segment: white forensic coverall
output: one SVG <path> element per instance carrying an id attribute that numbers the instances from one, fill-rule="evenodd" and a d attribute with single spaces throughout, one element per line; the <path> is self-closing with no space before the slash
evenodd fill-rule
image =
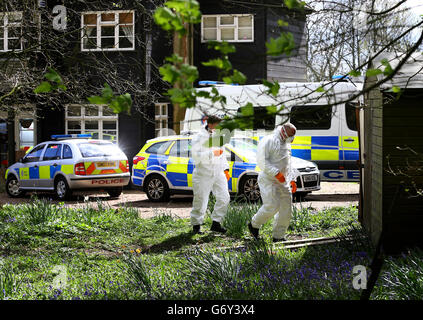
<path id="1" fill-rule="evenodd" d="M 193 201 L 193 207 L 191 213 L 191 225 L 202 225 L 209 198 L 210 192 L 213 192 L 216 199 L 215 205 L 211 216 L 212 220 L 221 223 L 226 213 L 230 201 L 230 197 L 228 189 L 228 183 L 225 175 L 224 170 L 229 170 L 229 166 L 224 151 L 219 157 L 213 154 L 214 147 L 208 147 L 207 143 L 212 135 L 204 127 L 192 138 L 192 155 L 195 166 L 192 176 L 192 183 L 194 196 Z"/>
<path id="2" fill-rule="evenodd" d="M 291 203 L 292 197 L 290 187 L 290 182 L 296 179 L 297 172 L 291 170 L 291 144 L 284 141 L 280 136 L 281 126 L 278 126 L 273 133 L 263 138 L 258 144 L 257 159 L 257 163 L 260 169 L 258 177 L 258 182 L 263 203 L 261 207 L 258 211 L 252 218 L 251 225 L 255 228 L 259 228 L 276 214 L 274 218 L 272 235 L 274 239 L 282 239 L 284 236 L 289 225 L 292 213 Z M 280 172 L 284 175 L 285 179 L 284 183 L 279 182 L 275 176 Z"/>

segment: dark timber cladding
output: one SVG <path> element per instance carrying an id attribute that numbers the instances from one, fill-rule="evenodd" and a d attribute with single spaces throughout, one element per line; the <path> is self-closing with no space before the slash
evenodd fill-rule
<path id="1" fill-rule="evenodd" d="M 408 246 L 423 245 L 423 124 L 423 110 L 421 102 L 423 98 L 423 76 L 422 72 L 423 58 L 421 54 L 417 54 L 405 64 L 404 71 L 399 72 L 391 81 L 373 89 L 366 95 L 364 112 L 365 140 L 364 177 L 363 224 L 370 233 L 375 244 L 382 233 L 383 239 L 382 243 L 385 251 L 395 252 Z M 400 58 L 388 54 L 379 58 L 387 58 L 394 69 Z M 371 86 L 379 78 L 371 77 L 366 80 L 365 88 Z M 401 95 L 392 92 L 392 86 L 401 87 Z M 376 61 L 370 68 L 379 67 Z"/>
<path id="2" fill-rule="evenodd" d="M 200 0 L 200 9 L 203 15 L 231 15 L 252 14 L 254 21 L 254 38 L 252 42 L 231 42 L 236 48 L 236 52 L 228 55 L 233 67 L 245 74 L 247 78 L 247 84 L 253 84 L 260 83 L 262 79 L 282 81 L 293 81 L 302 82 L 306 80 L 306 69 L 301 57 L 305 55 L 305 35 L 304 30 L 306 18 L 305 14 L 286 9 L 281 1 L 260 0 L 254 1 L 222 1 Z M 201 80 L 219 80 L 219 75 L 214 68 L 204 67 L 201 62 L 218 57 L 217 53 L 209 49 L 206 42 L 201 42 L 201 24 L 197 24 L 194 30 L 194 63 L 198 68 Z M 289 58 L 285 56 L 273 57 L 266 57 L 267 48 L 265 44 L 271 38 L 278 38 L 282 30 L 293 33 L 296 45 L 296 49 Z M 278 19 L 289 23 L 288 27 L 278 27 Z"/>
<path id="3" fill-rule="evenodd" d="M 385 215 L 383 222 L 383 227 L 389 240 L 389 246 L 393 246 L 398 239 L 404 239 L 407 243 L 422 242 L 423 220 L 423 195 L 417 196 L 416 189 L 423 190 L 423 110 L 421 102 L 423 97 L 423 89 L 406 89 L 399 99 L 390 93 L 384 93 L 383 122 L 383 171 L 383 211 Z"/>
<path id="4" fill-rule="evenodd" d="M 70 87 L 67 95 L 60 101 L 61 105 L 54 106 L 42 104 L 38 104 L 39 116 L 38 142 L 50 139 L 50 134 L 65 133 L 65 106 L 69 104 L 88 104 L 87 97 L 91 95 L 101 95 L 101 89 L 106 82 L 111 86 L 115 94 L 130 93 L 132 98 L 133 105 L 130 115 L 122 112 L 118 117 L 118 125 L 119 145 L 130 160 L 138 152 L 146 140 L 154 137 L 154 127 L 155 123 L 154 106 L 155 102 L 162 100 L 163 84 L 158 73 L 157 66 L 162 64 L 165 56 L 170 55 L 170 48 L 169 39 L 162 36 L 162 32 L 152 21 L 149 15 L 155 8 L 152 3 L 141 3 L 137 1 L 129 0 L 116 2 L 110 1 L 84 1 L 71 0 L 67 1 L 47 1 L 48 6 L 45 10 L 46 14 L 57 4 L 63 4 L 67 9 L 67 28 L 66 33 L 53 31 L 51 24 L 45 25 L 49 33 L 54 32 L 58 35 L 63 34 L 63 54 L 55 54 L 55 69 L 67 79 L 78 81 L 78 86 Z M 116 10 L 133 10 L 135 17 L 134 42 L 134 49 L 109 51 L 102 50 L 96 51 L 81 51 L 81 12 L 107 12 Z M 146 43 L 147 33 L 151 45 L 147 52 Z M 58 48 L 44 48 L 53 52 Z M 66 96 L 79 97 L 77 99 L 68 99 Z M 148 62 L 150 68 L 145 68 Z"/>

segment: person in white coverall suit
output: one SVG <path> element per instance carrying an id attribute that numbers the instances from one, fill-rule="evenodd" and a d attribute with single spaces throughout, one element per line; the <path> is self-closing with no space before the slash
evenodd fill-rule
<path id="1" fill-rule="evenodd" d="M 258 177 L 258 182 L 263 203 L 261 207 L 248 225 L 251 234 L 257 239 L 259 238 L 259 228 L 270 219 L 274 216 L 273 229 L 272 233 L 274 242 L 285 240 L 284 236 L 289 225 L 292 212 L 291 204 L 292 198 L 290 187 L 292 187 L 292 193 L 296 192 L 296 184 L 291 169 L 291 143 L 296 132 L 295 126 L 290 123 L 286 123 L 276 128 L 273 133 L 261 139 L 258 146 L 257 159 L 257 163 L 260 169 Z"/>
<path id="2" fill-rule="evenodd" d="M 210 192 L 213 192 L 216 200 L 213 210 L 211 214 L 212 222 L 211 230 L 218 232 L 225 233 L 226 231 L 221 225 L 230 201 L 230 197 L 228 189 L 229 173 L 229 166 L 222 147 L 211 147 L 208 143 L 216 126 L 218 125 L 221 119 L 215 116 L 207 116 L 207 125 L 201 128 L 199 133 L 194 136 L 192 140 L 192 155 L 195 166 L 192 176 L 193 196 L 193 207 L 190 216 L 194 233 L 201 233 L 200 227 L 203 223 L 205 213 L 207 208 Z"/>

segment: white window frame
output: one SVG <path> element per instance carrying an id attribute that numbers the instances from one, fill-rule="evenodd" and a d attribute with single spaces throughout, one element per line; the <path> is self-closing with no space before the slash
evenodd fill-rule
<path id="1" fill-rule="evenodd" d="M 135 50 L 135 10 L 114 10 L 112 11 L 89 11 L 81 13 L 81 51 L 89 52 L 90 51 L 131 51 Z M 84 21 L 84 15 L 88 15 L 91 14 L 97 14 L 96 25 L 88 25 L 96 28 L 96 41 L 97 47 L 89 49 L 84 47 L 84 39 L 88 38 L 85 30 Z M 101 26 L 114 26 L 114 38 L 115 42 L 113 48 L 102 48 L 101 39 Z M 132 47 L 123 48 L 119 48 L 119 26 L 129 26 L 132 25 Z M 119 24 L 119 13 L 132 13 L 132 23 L 128 24 Z M 109 21 L 105 22 L 101 21 L 101 14 L 114 14 L 115 18 L 114 21 Z"/>
<path id="2" fill-rule="evenodd" d="M 169 107 L 169 103 L 162 102 L 164 103 L 155 103 L 155 135 L 156 137 L 168 135 L 168 122 L 169 118 L 168 113 Z M 159 114 L 156 113 L 157 107 L 159 107 Z M 165 121 L 166 125 L 164 127 L 163 125 L 163 121 Z M 164 106 L 165 112 L 165 113 L 162 112 L 163 108 Z M 159 122 L 159 126 L 156 125 L 158 120 Z"/>
<path id="3" fill-rule="evenodd" d="M 22 30 L 23 12 L 21 11 L 15 11 L 11 12 L 0 12 L 0 28 L 4 28 L 3 39 L 3 45 L 2 49 L 0 46 L 0 52 L 14 51 L 22 51 L 23 49 L 23 37 Z M 9 49 L 9 40 L 11 40 L 8 35 L 8 30 L 9 26 L 12 27 L 19 27 L 20 29 L 20 38 L 11 38 L 14 39 L 19 39 L 20 41 L 20 49 Z M 21 19 L 20 18 L 20 22 L 15 22 L 9 23 L 9 16 L 11 15 L 20 15 Z"/>
<path id="4" fill-rule="evenodd" d="M 91 104 L 85 105 L 71 104 L 65 106 L 65 133 L 69 135 L 68 121 L 80 121 L 81 129 L 81 134 L 90 133 L 93 131 L 89 129 L 86 131 L 85 124 L 86 121 L 98 121 L 98 132 L 99 136 L 98 139 L 103 139 L 104 130 L 103 127 L 103 121 L 116 121 L 116 139 L 112 142 L 119 143 L 119 127 L 118 114 L 108 115 L 103 115 L 103 108 L 107 106 L 103 105 L 89 105 Z M 69 107 L 79 107 L 81 111 L 81 115 L 75 116 L 69 116 L 68 111 Z M 98 108 L 98 115 L 94 116 L 85 114 L 87 108 Z"/>
<path id="5" fill-rule="evenodd" d="M 201 42 L 204 43 L 210 41 L 222 41 L 221 33 L 222 29 L 228 29 L 226 28 L 234 29 L 234 40 L 223 40 L 229 42 L 254 42 L 254 15 L 250 14 L 224 14 L 220 15 L 202 15 L 201 28 Z M 249 29 L 251 28 L 251 39 L 243 40 L 245 39 L 238 39 L 239 29 Z M 238 17 L 251 17 L 251 26 L 247 27 L 239 27 L 238 22 Z M 204 39 L 204 29 L 216 29 L 216 39 Z M 208 28 L 204 27 L 204 18 L 216 18 L 216 27 Z M 221 24 L 221 17 L 234 17 L 234 23 L 230 25 L 226 24 Z"/>

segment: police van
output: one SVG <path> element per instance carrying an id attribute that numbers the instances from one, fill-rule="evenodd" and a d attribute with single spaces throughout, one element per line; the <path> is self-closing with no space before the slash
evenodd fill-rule
<path id="1" fill-rule="evenodd" d="M 305 160 L 309 160 L 317 164 L 319 168 L 321 181 L 359 181 L 359 173 L 357 161 L 359 157 L 359 146 L 356 119 L 356 107 L 362 103 L 358 98 L 353 99 L 362 88 L 362 83 L 336 81 L 324 83 L 279 83 L 280 89 L 276 96 L 267 93 L 268 87 L 261 85 L 216 85 L 197 89 L 203 91 L 207 91 L 212 95 L 215 90 L 226 98 L 226 104 L 220 101 L 211 103 L 210 99 L 198 98 L 196 107 L 187 109 L 182 128 L 182 133 L 194 132 L 200 129 L 205 114 L 222 114 L 232 117 L 243 114 L 242 109 L 249 104 L 253 106 L 254 113 L 252 122 L 253 128 L 246 130 L 235 130 L 234 136 L 247 136 L 259 139 L 273 131 L 276 125 L 288 120 L 296 126 L 297 133 L 292 144 L 292 155 Z M 273 118 L 264 117 L 272 107 L 280 108 L 283 104 L 284 108 Z"/>

